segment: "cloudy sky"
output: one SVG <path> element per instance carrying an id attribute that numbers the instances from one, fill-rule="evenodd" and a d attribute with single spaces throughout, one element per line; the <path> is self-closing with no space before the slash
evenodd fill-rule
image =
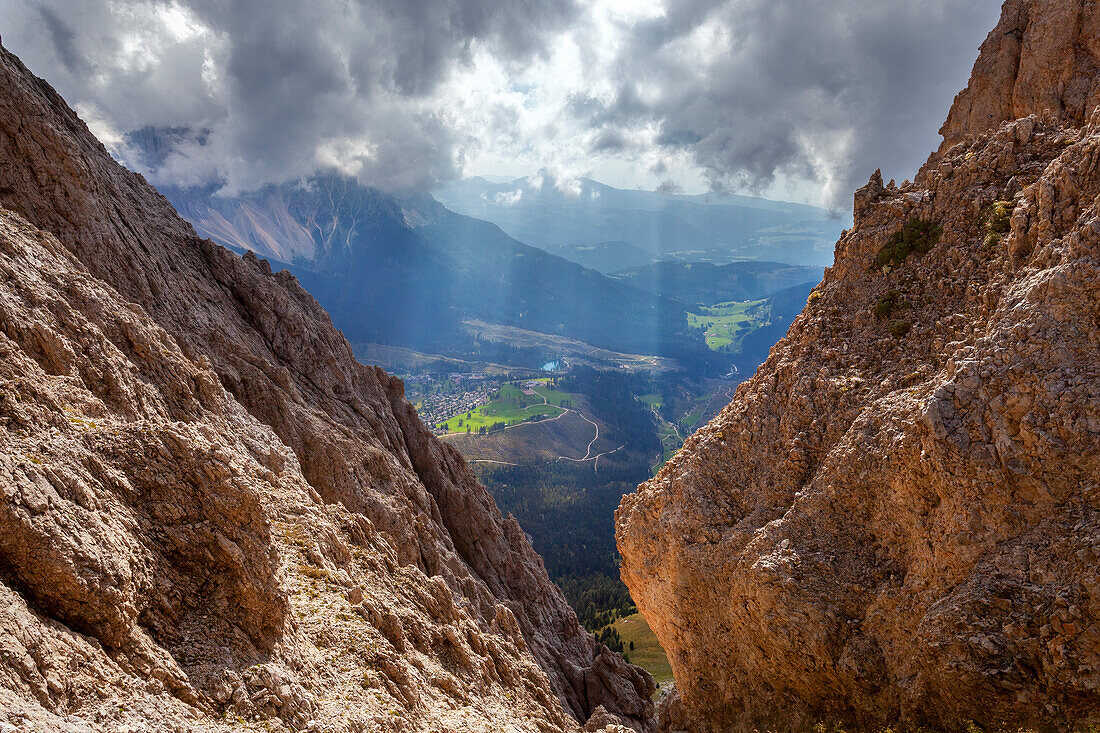
<path id="1" fill-rule="evenodd" d="M 57 88 L 120 157 L 127 158 L 125 133 L 147 126 L 185 128 L 173 153 L 150 176 L 157 182 L 188 183 L 219 180 L 232 192 L 336 167 L 386 190 L 427 190 L 442 181 L 470 175 L 522 176 L 544 169 L 564 185 L 584 174 L 615 186 L 687 191 L 730 190 L 846 208 L 853 190 L 880 166 L 888 177 L 909 178 L 938 141 L 937 131 L 955 92 L 963 87 L 980 44 L 997 19 L 999 0 L 271 0 L 0 0 L 2 42 Z"/>

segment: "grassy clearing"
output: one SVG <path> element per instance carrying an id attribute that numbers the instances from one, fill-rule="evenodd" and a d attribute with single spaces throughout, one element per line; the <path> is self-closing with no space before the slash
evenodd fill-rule
<path id="1" fill-rule="evenodd" d="M 705 401 L 703 404 L 699 404 L 693 409 L 682 419 L 681 424 L 686 428 L 690 430 L 695 430 L 702 418 L 706 406 Z"/>
<path id="2" fill-rule="evenodd" d="M 651 472 L 654 476 L 665 463 L 675 455 L 683 447 L 683 441 L 680 436 L 676 431 L 674 427 L 662 420 L 658 424 L 658 435 L 661 442 L 662 454 L 659 460 L 655 465 L 651 467 Z"/>
<path id="3" fill-rule="evenodd" d="M 687 313 L 688 322 L 691 327 L 704 330 L 707 346 L 714 351 L 736 351 L 742 338 L 758 324 L 756 317 L 750 312 L 753 307 L 762 304 L 763 300 L 721 303 L 711 307 L 701 309 L 701 313 Z"/>
<path id="4" fill-rule="evenodd" d="M 617 620 L 612 626 L 617 630 L 624 645 L 624 650 L 632 663 L 638 665 L 652 674 L 657 682 L 663 685 L 673 680 L 672 672 L 665 652 L 642 615 L 636 614 Z M 629 648 L 632 642 L 635 649 Z"/>
<path id="5" fill-rule="evenodd" d="M 502 386 L 496 399 L 471 411 L 458 414 L 439 424 L 438 427 L 452 433 L 477 433 L 480 428 L 488 429 L 495 425 L 503 424 L 507 426 L 519 424 L 539 416 L 544 416 L 548 419 L 561 415 L 564 408 L 573 408 L 577 402 L 572 394 L 552 389 L 546 380 L 539 380 L 540 386 L 531 388 L 532 394 L 528 394 L 519 386 L 508 384 Z"/>
<path id="6" fill-rule="evenodd" d="M 575 398 L 572 394 L 553 389 L 548 386 L 540 386 L 533 389 L 539 396 L 546 399 L 551 405 L 569 407 L 576 407 L 576 402 Z M 506 385 L 506 387 L 511 387 L 511 385 Z"/>

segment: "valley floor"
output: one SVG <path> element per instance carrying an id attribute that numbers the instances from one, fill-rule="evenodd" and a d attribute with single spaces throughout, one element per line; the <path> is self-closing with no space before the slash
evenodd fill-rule
<path id="1" fill-rule="evenodd" d="M 666 654 L 646 620 L 639 612 L 618 620 L 613 625 L 624 645 L 624 652 L 631 662 L 641 667 L 650 673 L 661 687 L 673 682 L 673 676 Z"/>

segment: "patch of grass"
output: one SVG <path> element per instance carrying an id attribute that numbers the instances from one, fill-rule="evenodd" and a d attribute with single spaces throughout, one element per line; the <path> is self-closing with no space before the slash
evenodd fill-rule
<path id="1" fill-rule="evenodd" d="M 823 299 L 824 297 L 824 293 L 818 290 L 813 290 L 808 297 L 808 304 L 813 304 Z"/>
<path id="2" fill-rule="evenodd" d="M 307 537 L 304 529 L 300 525 L 294 524 L 285 524 L 284 536 L 290 544 L 302 550 L 306 550 L 308 546 Z"/>
<path id="3" fill-rule="evenodd" d="M 541 397 L 545 398 L 551 405 L 558 406 L 573 407 L 577 404 L 573 394 L 553 389 L 547 386 L 540 387 L 536 387 L 532 390 Z"/>
<path id="4" fill-rule="evenodd" d="M 68 419 L 72 424 L 77 425 L 86 429 L 98 429 L 98 426 L 95 422 L 75 417 L 69 416 Z"/>
<path id="5" fill-rule="evenodd" d="M 1014 207 L 1011 201 L 996 201 L 991 207 L 991 210 L 986 223 L 987 230 L 1001 234 L 1008 232 L 1011 227 L 1011 217 Z"/>
<path id="6" fill-rule="evenodd" d="M 301 574 L 312 579 L 317 580 L 327 581 L 331 574 L 327 570 L 303 563 L 298 565 L 298 569 Z"/>
<path id="7" fill-rule="evenodd" d="M 983 245 L 985 249 L 991 249 L 999 243 L 1005 233 L 1011 229 L 1011 215 L 1014 208 L 1012 202 L 1002 200 L 994 203 L 985 210 L 982 217 L 984 233 Z"/>
<path id="8" fill-rule="evenodd" d="M 901 263 L 913 252 L 924 254 L 930 251 L 938 242 L 943 232 L 942 227 L 932 222 L 913 217 L 903 225 L 902 229 L 892 235 L 876 256 L 874 266 L 879 269 L 889 266 L 893 267 Z"/>
<path id="9" fill-rule="evenodd" d="M 693 409 L 683 418 L 681 422 L 684 427 L 688 429 L 694 429 L 702 418 L 705 408 L 705 404 L 699 405 Z"/>
<path id="10" fill-rule="evenodd" d="M 639 613 L 618 620 L 613 625 L 624 646 L 624 650 L 629 656 L 631 662 L 650 672 L 658 683 L 664 685 L 673 680 L 672 672 L 665 652 L 643 616 Z"/>
<path id="11" fill-rule="evenodd" d="M 743 337 L 755 326 L 760 324 L 752 309 L 765 301 L 753 301 L 720 303 L 711 307 L 701 309 L 701 313 L 687 313 L 689 327 L 704 330 L 707 346 L 713 351 L 735 351 Z"/>
<path id="12" fill-rule="evenodd" d="M 911 329 L 911 325 L 908 321 L 900 320 L 892 320 L 888 326 L 890 334 L 896 338 L 901 338 L 908 334 Z"/>

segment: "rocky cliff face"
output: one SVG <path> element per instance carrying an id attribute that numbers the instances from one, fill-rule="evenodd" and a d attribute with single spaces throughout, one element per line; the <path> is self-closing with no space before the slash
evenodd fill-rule
<path id="1" fill-rule="evenodd" d="M 1005 122 L 1048 112 L 1064 123 L 1076 127 L 1083 126 L 1100 101 L 1100 4 L 1078 0 L 1050 0 L 1046 2 L 1031 0 L 1006 0 L 1000 21 L 984 43 L 967 88 L 958 95 L 941 132 L 944 138 L 942 152 L 970 136 L 985 134 Z"/>
<path id="2" fill-rule="evenodd" d="M 1100 720 L 1100 118 L 1097 108 L 1098 6 L 1090 0 L 1010 0 L 944 130 L 946 141 L 912 183 L 884 186 L 878 174 L 855 197 L 855 226 L 838 241 L 835 262 L 782 342 L 723 412 L 695 435 L 655 479 L 624 499 L 616 517 L 623 578 L 668 652 L 681 696 L 664 717 L 692 730 L 809 729 L 820 720 L 870 727 L 893 723 L 948 726 L 1085 725 Z"/>
<path id="3" fill-rule="evenodd" d="M 0 730 L 207 730 L 245 726 L 342 731 L 469 730 L 571 730 L 591 715 L 640 723 L 651 711 L 652 678 L 599 647 L 579 625 L 514 520 L 503 518 L 458 454 L 434 439 L 418 420 L 397 379 L 358 363 L 324 312 L 293 278 L 201 239 L 144 180 L 118 166 L 53 90 L 0 48 L 0 512 Z"/>

